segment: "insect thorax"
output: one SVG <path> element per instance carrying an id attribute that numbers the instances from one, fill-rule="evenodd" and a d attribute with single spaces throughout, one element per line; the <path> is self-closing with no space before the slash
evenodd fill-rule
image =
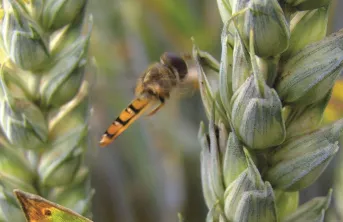
<path id="1" fill-rule="evenodd" d="M 181 81 L 186 76 L 188 72 L 187 65 L 185 61 L 182 57 L 177 54 L 169 52 L 166 52 L 162 54 L 160 58 L 160 62 L 168 67 L 173 70 L 177 72 L 178 77 Z"/>
<path id="2" fill-rule="evenodd" d="M 160 63 L 154 63 L 143 73 L 142 77 L 138 80 L 136 88 L 136 96 L 142 96 L 154 99 L 168 98 L 172 89 L 177 85 L 183 80 L 187 73 L 187 67 L 186 63 L 183 58 L 173 53 L 164 53 L 160 59 Z"/>

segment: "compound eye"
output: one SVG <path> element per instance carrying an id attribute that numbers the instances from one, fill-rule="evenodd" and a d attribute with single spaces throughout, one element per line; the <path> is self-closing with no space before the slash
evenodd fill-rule
<path id="1" fill-rule="evenodd" d="M 178 54 L 170 52 L 166 52 L 162 54 L 161 58 L 160 58 L 162 63 L 168 66 L 175 68 L 178 72 L 180 76 L 180 79 L 182 79 L 186 76 L 187 72 L 188 72 L 186 63 L 183 58 L 178 55 Z"/>

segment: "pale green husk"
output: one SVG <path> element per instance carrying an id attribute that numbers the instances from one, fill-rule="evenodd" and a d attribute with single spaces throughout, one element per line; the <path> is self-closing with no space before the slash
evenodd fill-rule
<path id="1" fill-rule="evenodd" d="M 209 211 L 206 221 L 254 222 L 265 221 L 324 221 L 326 211 L 330 203 L 332 190 L 326 197 L 318 197 L 298 207 L 299 191 L 309 186 L 320 176 L 339 149 L 338 141 L 343 129 L 343 119 L 323 128 L 320 125 L 324 111 L 331 96 L 332 88 L 343 67 L 342 30 L 326 37 L 328 9 L 330 1 L 316 0 L 283 1 L 249 0 L 217 0 L 219 12 L 223 22 L 222 41 L 222 51 L 218 76 L 218 84 L 211 84 L 207 79 L 208 64 L 198 48 L 194 45 L 193 53 L 199 73 L 200 89 L 204 105 L 209 121 L 208 130 L 202 123 L 199 135 L 201 146 L 201 173 L 204 198 Z"/>
<path id="2" fill-rule="evenodd" d="M 33 1 L 11 0 L 3 0 L 4 16 L 1 23 L 1 48 L 7 59 L 1 62 L 0 79 L 0 124 L 3 134 L 0 139 L 0 221 L 17 222 L 26 221 L 13 194 L 13 189 L 18 189 L 38 195 L 69 208 L 85 216 L 91 216 L 90 205 L 93 193 L 89 179 L 89 172 L 83 161 L 87 146 L 87 115 L 78 115 L 77 108 L 87 105 L 88 84 L 84 77 L 91 26 L 91 20 L 85 16 L 86 0 L 37 0 Z M 89 31 L 85 34 L 81 31 L 86 24 Z"/>

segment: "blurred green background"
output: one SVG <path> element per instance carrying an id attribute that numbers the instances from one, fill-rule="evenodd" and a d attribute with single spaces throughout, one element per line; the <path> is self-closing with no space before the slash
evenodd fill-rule
<path id="1" fill-rule="evenodd" d="M 215 0 L 89 0 L 89 13 L 93 14 L 95 25 L 92 36 L 90 53 L 95 59 L 98 67 L 96 73 L 91 74 L 92 93 L 91 98 L 92 107 L 89 164 L 92 169 L 92 183 L 96 191 L 93 203 L 94 221 L 105 222 L 171 222 L 178 221 L 177 212 L 181 213 L 187 222 L 205 221 L 207 211 L 202 198 L 199 162 L 199 147 L 197 137 L 199 122 L 206 119 L 202 107 L 199 93 L 195 90 L 175 93 L 162 110 L 152 117 L 143 117 L 135 123 L 112 144 L 108 147 L 99 149 L 98 142 L 103 132 L 118 114 L 132 100 L 136 80 L 148 65 L 154 61 L 158 61 L 161 54 L 166 51 L 190 52 L 192 45 L 189 37 L 193 36 L 201 49 L 209 52 L 219 60 L 221 23 Z M 338 156 L 331 164 L 319 180 L 301 193 L 301 203 L 318 195 L 326 195 L 333 183 L 335 164 L 340 161 Z M 330 33 L 343 27 L 343 1 L 333 1 L 329 29 Z M 335 102 L 330 105 L 327 119 L 332 120 L 342 116 L 343 105 L 343 83 L 337 88 Z M 333 209 L 330 221 L 339 220 Z"/>

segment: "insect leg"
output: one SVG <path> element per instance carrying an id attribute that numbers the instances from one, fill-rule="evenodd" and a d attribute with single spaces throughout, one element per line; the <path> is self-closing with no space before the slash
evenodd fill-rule
<path id="1" fill-rule="evenodd" d="M 153 115 L 163 107 L 165 103 L 165 99 L 161 97 L 159 97 L 160 103 L 157 107 L 152 110 L 147 116 L 152 116 Z"/>

